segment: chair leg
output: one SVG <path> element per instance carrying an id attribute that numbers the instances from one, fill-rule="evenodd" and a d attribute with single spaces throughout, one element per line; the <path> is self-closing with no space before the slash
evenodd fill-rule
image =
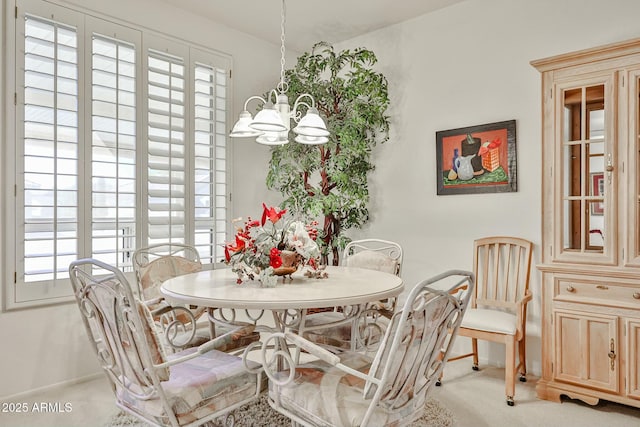
<path id="1" fill-rule="evenodd" d="M 505 369 L 505 383 L 506 401 L 509 406 L 514 406 L 515 384 L 515 375 L 516 369 L 515 362 L 516 342 L 515 335 L 512 339 L 506 342 Z"/>
<path id="2" fill-rule="evenodd" d="M 473 364 L 472 368 L 474 371 L 478 371 L 479 369 L 478 348 L 478 341 L 475 337 L 471 339 L 472 343 L 473 360 Z"/>
<path id="3" fill-rule="evenodd" d="M 435 384 L 435 386 L 441 386 L 444 373 L 444 369 L 442 369 L 440 374 Z M 442 361 L 444 356 L 444 352 L 440 351 L 438 356 L 438 360 L 441 361 Z"/>
<path id="4" fill-rule="evenodd" d="M 526 337 L 523 336 L 521 340 L 519 341 L 518 346 L 519 346 L 518 350 L 519 358 L 519 379 L 522 383 L 527 381 L 526 376 L 527 372 L 526 365 Z"/>

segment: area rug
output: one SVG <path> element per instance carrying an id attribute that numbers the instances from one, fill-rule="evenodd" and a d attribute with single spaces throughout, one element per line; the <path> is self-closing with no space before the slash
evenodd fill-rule
<path id="1" fill-rule="evenodd" d="M 266 395 L 263 394 L 256 402 L 241 407 L 236 413 L 236 426 L 239 427 L 287 427 L 291 425 L 290 420 L 272 409 L 269 405 L 267 401 Z M 451 411 L 435 399 L 429 399 L 425 405 L 425 412 L 423 416 L 415 422 L 410 425 L 413 427 L 452 427 L 455 423 L 455 419 Z M 134 417 L 123 412 L 120 412 L 107 424 L 103 427 L 146 427 L 149 425 L 141 421 Z M 214 427 L 224 427 L 219 423 L 214 423 Z"/>

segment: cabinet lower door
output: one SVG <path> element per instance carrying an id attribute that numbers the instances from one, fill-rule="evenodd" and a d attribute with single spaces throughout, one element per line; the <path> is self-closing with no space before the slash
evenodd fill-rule
<path id="1" fill-rule="evenodd" d="M 640 399 L 640 319 L 636 320 L 627 320 L 626 325 L 628 348 L 627 359 L 626 363 L 627 369 L 626 375 L 627 381 L 627 391 L 628 397 Z"/>
<path id="2" fill-rule="evenodd" d="M 554 374 L 556 380 L 563 381 L 611 392 L 618 392 L 619 345 L 618 340 L 618 318 L 613 316 L 587 314 L 587 313 L 568 311 L 556 311 L 554 318 L 556 332 Z"/>

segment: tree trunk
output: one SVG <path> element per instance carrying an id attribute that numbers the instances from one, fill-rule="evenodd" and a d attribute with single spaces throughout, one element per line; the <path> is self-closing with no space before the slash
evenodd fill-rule
<path id="1" fill-rule="evenodd" d="M 327 251 L 321 258 L 321 263 L 325 265 L 329 265 L 328 252 L 330 249 L 332 256 L 332 265 L 336 266 L 339 265 L 340 254 L 335 240 L 338 236 L 340 231 L 340 222 L 333 214 L 329 214 L 324 217 L 323 233 L 324 235 L 322 239 Z"/>

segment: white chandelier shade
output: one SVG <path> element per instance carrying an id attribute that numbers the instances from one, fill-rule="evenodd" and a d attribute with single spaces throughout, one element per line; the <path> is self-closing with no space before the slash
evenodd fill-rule
<path id="1" fill-rule="evenodd" d="M 230 134 L 231 137 L 258 137 L 264 133 L 249 127 L 253 120 L 251 114 L 245 110 L 240 113 L 239 118 L 232 130 Z"/>
<path id="2" fill-rule="evenodd" d="M 315 145 L 327 143 L 329 141 L 328 137 L 317 137 L 309 136 L 297 135 L 294 140 L 299 143 L 304 144 L 311 145 Z"/>
<path id="3" fill-rule="evenodd" d="M 288 134 L 291 127 L 291 121 L 297 124 L 292 130 L 296 134 L 295 141 L 304 144 L 323 144 L 329 141 L 330 134 L 324 121 L 320 116 L 313 97 L 309 94 L 305 93 L 299 96 L 291 109 L 286 92 L 289 86 L 285 81 L 285 17 L 286 13 L 285 0 L 282 0 L 281 27 L 281 70 L 280 81 L 275 89 L 271 90 L 267 99 L 257 96 L 253 96 L 247 99 L 243 109 L 229 136 L 234 138 L 247 137 L 255 137 L 258 143 L 268 145 L 282 145 L 288 143 Z M 264 105 L 253 118 L 247 108 L 249 101 L 258 99 Z M 302 105 L 308 109 L 304 117 L 299 109 Z M 301 100 L 308 97 L 310 104 Z M 275 105 L 271 100 L 275 96 Z"/>
<path id="4" fill-rule="evenodd" d="M 288 126 L 285 125 L 284 119 L 281 115 L 275 108 L 271 102 L 267 102 L 264 106 L 263 109 L 258 112 L 249 125 L 249 127 L 255 130 L 263 132 L 280 132 L 288 130 Z"/>
<path id="5" fill-rule="evenodd" d="M 287 144 L 289 142 L 288 137 L 288 131 L 281 132 L 265 132 L 261 135 L 256 138 L 256 142 L 264 145 L 268 145 L 275 146 Z"/>
<path id="6" fill-rule="evenodd" d="M 308 110 L 305 116 L 300 120 L 298 124 L 293 130 L 296 134 L 313 137 L 328 137 L 330 133 L 327 129 L 326 125 L 320 116 L 317 109 L 311 106 Z"/>

